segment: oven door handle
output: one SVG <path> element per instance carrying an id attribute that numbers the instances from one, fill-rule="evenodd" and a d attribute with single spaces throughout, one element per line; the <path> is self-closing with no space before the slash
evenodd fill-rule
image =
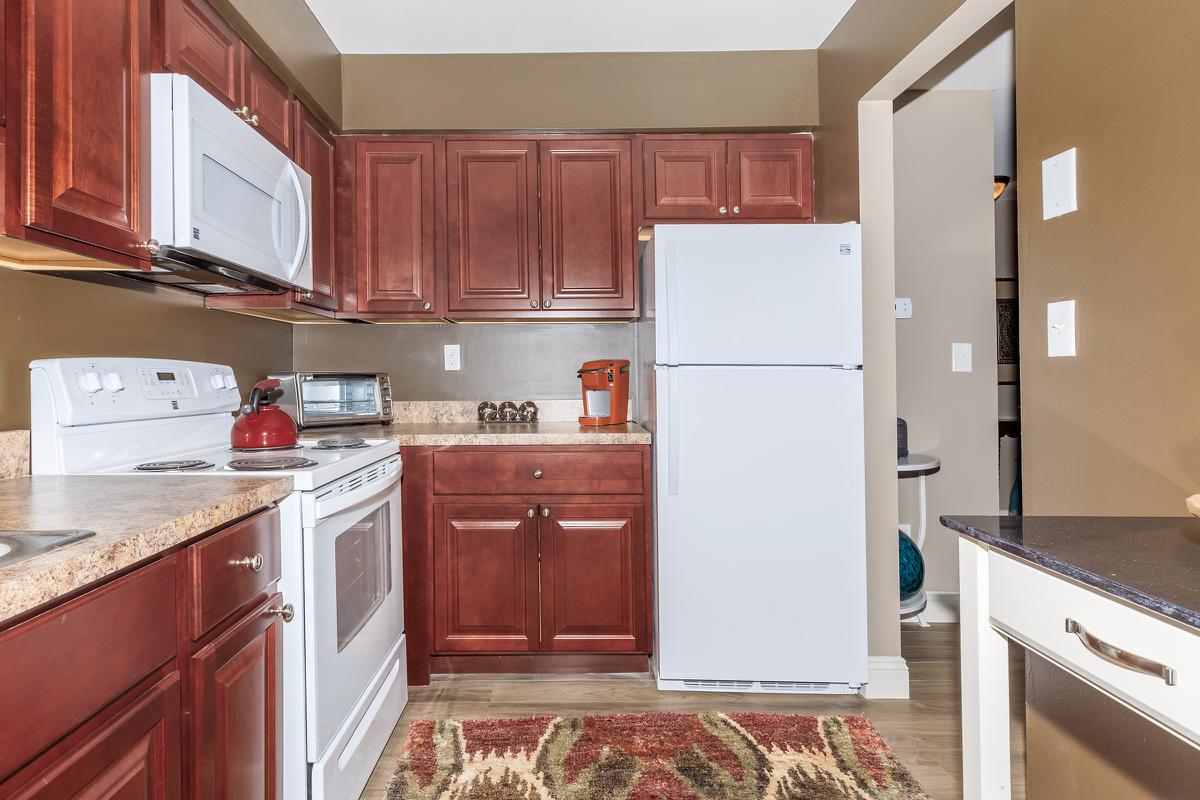
<path id="1" fill-rule="evenodd" d="M 394 457 L 395 471 L 383 480 L 367 484 L 359 488 L 339 494 L 328 493 L 313 497 L 311 501 L 311 516 L 305 515 L 307 519 L 311 519 L 317 524 L 334 515 L 357 509 L 365 509 L 370 506 L 376 506 L 385 501 L 401 478 L 402 466 L 398 457 Z"/>

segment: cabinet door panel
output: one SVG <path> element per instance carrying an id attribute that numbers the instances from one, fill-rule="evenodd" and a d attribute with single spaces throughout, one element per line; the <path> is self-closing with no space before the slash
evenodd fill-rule
<path id="1" fill-rule="evenodd" d="M 24 112 L 26 129 L 25 183 L 27 187 L 26 225 L 129 255 L 148 258 L 137 245 L 147 238 L 149 229 L 149 74 L 153 68 L 151 41 L 151 0 L 49 0 L 25 4 L 30 47 Z"/>
<path id="2" fill-rule="evenodd" d="M 727 206 L 726 157 L 726 143 L 724 139 L 647 137 L 641 141 L 644 214 L 647 219 L 725 219 L 720 209 Z"/>
<path id="3" fill-rule="evenodd" d="M 634 308 L 634 244 L 632 230 L 631 151 L 629 141 L 601 140 L 544 141 L 541 146 L 543 301 L 550 300 L 552 310 L 608 310 L 632 312 Z"/>
<path id="4" fill-rule="evenodd" d="M 191 77 L 212 94 L 231 108 L 241 106 L 240 59 L 241 38 L 205 0 L 166 0 L 164 7 L 165 66 L 168 70 Z"/>
<path id="5" fill-rule="evenodd" d="M 449 312 L 476 311 L 530 310 L 540 305 L 537 186 L 537 143 L 522 141 L 452 141 L 447 144 L 447 208 L 449 271 Z"/>
<path id="6" fill-rule="evenodd" d="M 335 200 L 335 148 L 333 136 L 321 120 L 296 98 L 295 105 L 296 129 L 294 140 L 295 160 L 312 178 L 312 241 L 313 287 L 311 294 L 298 292 L 298 300 L 332 310 L 337 308 L 334 280 L 335 276 L 334 218 Z"/>
<path id="7" fill-rule="evenodd" d="M 542 583 L 542 649 L 552 651 L 598 652 L 643 650 L 645 638 L 645 579 L 644 508 L 636 505 L 573 505 L 551 504 L 549 516 L 541 518 Z"/>
<path id="8" fill-rule="evenodd" d="M 63 797 L 79 800 L 173 800 L 182 797 L 181 772 L 180 674 L 175 671 L 147 691 L 144 697 L 91 734 L 79 745 L 51 764 L 21 791 L 14 794 L 14 800 L 58 800 Z"/>
<path id="9" fill-rule="evenodd" d="M 256 130 L 287 155 L 291 156 L 293 131 L 292 112 L 292 95 L 288 86 L 247 46 L 242 45 L 242 102 L 250 115 L 257 116 Z"/>
<path id="10" fill-rule="evenodd" d="M 439 504 L 435 509 L 434 574 L 434 649 L 439 652 L 524 652 L 538 648 L 538 624 L 537 607 L 538 575 L 536 526 L 528 514 L 531 507 L 523 505 L 477 505 Z"/>
<path id="11" fill-rule="evenodd" d="M 192 791 L 195 798 L 238 798 L 272 800 L 276 797 L 282 709 L 280 698 L 282 672 L 280 617 L 266 613 L 268 608 L 282 603 L 282 595 L 276 595 L 191 657 L 192 710 L 191 734 Z"/>
<path id="12" fill-rule="evenodd" d="M 731 139 L 729 143 L 729 156 L 731 213 L 735 219 L 813 219 L 812 139 L 804 136 Z"/>
<path id="13" fill-rule="evenodd" d="M 430 142 L 394 141 L 358 142 L 356 157 L 355 271 L 357 278 L 357 311 L 417 314 L 436 312 L 434 237 L 434 145 Z"/>

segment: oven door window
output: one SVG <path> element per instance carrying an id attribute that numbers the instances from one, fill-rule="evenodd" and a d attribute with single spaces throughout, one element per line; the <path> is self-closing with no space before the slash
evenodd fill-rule
<path id="1" fill-rule="evenodd" d="M 392 589 L 390 568 L 391 562 L 389 523 L 386 504 L 336 537 L 334 545 L 337 634 L 337 649 L 339 653 L 349 645 L 383 603 Z"/>
<path id="2" fill-rule="evenodd" d="M 322 417 L 374 417 L 380 414 L 380 402 L 377 381 L 357 377 L 321 376 L 304 381 L 302 389 L 304 416 L 310 419 Z"/>

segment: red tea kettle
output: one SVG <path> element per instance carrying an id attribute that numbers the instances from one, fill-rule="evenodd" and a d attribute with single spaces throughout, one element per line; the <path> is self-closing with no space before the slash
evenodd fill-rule
<path id="1" fill-rule="evenodd" d="M 282 383 L 279 379 L 266 379 L 256 384 L 252 389 L 248 403 L 241 408 L 241 414 L 234 422 L 231 433 L 231 444 L 234 449 L 249 450 L 284 448 L 296 445 L 298 436 L 297 425 L 291 417 L 273 402 L 283 394 Z"/>

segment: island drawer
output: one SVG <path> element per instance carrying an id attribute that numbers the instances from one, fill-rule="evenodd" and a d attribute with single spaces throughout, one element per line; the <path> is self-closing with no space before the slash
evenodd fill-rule
<path id="1" fill-rule="evenodd" d="M 1200 635 L 1126 605 L 1114 598 L 1045 573 L 1026 563 L 994 552 L 989 555 L 989 605 L 992 624 L 1015 639 L 1082 676 L 1102 690 L 1127 703 L 1163 727 L 1196 744 L 1200 744 Z M 1099 654 L 1106 651 L 1125 665 Z"/>
<path id="2" fill-rule="evenodd" d="M 272 508 L 243 520 L 185 550 L 187 558 L 189 611 L 188 617 L 189 635 L 195 641 L 239 609 L 263 595 L 281 577 L 280 536 L 280 514 L 278 508 Z"/>
<path id="3" fill-rule="evenodd" d="M 636 449 L 609 448 L 582 451 L 571 448 L 556 450 L 513 450 L 508 448 L 481 450 L 450 450 L 435 453 L 433 457 L 433 491 L 435 495 L 558 495 L 566 494 L 639 495 L 644 491 L 643 453 Z"/>
<path id="4" fill-rule="evenodd" d="M 176 557 L 171 557 L 136 571 L 37 616 L 0 634 L 0 748 L 0 779 L 85 721 L 176 656 Z"/>

